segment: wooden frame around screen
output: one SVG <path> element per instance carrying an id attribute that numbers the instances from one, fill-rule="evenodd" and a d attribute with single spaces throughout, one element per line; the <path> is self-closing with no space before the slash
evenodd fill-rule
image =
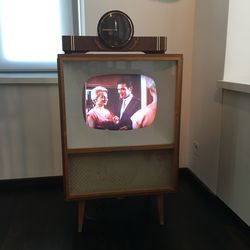
<path id="1" fill-rule="evenodd" d="M 58 68 L 59 90 L 61 125 L 62 152 L 65 198 L 68 200 L 74 200 L 104 197 L 124 196 L 131 195 L 157 194 L 167 192 L 172 192 L 176 190 L 179 152 L 180 117 L 181 103 L 182 68 L 183 59 L 181 54 L 119 54 L 76 54 L 64 55 L 58 55 Z M 150 143 L 135 145 L 101 146 L 93 147 L 69 147 L 68 143 L 67 124 L 67 114 L 65 102 L 65 80 L 68 76 L 65 76 L 65 63 L 71 62 L 75 63 L 88 62 L 92 61 L 103 62 L 113 61 L 117 62 L 122 61 L 126 62 L 149 61 L 159 61 L 175 62 L 175 91 L 172 121 L 174 125 L 173 138 L 170 143 Z M 162 150 L 170 153 L 171 157 L 171 185 L 163 186 L 160 185 L 153 188 L 133 188 L 125 190 L 115 190 L 91 192 L 81 192 L 72 194 L 69 187 L 70 179 L 69 173 L 70 167 L 69 162 L 69 158 L 76 155 L 86 154 L 91 157 L 98 153 L 110 153 L 132 151 L 141 152 L 146 150 L 153 151 L 158 151 Z"/>

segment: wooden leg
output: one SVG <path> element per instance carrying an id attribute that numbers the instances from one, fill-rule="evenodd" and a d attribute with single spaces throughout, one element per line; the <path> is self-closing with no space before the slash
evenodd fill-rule
<path id="1" fill-rule="evenodd" d="M 156 200 L 157 198 L 157 206 L 158 210 L 159 220 L 160 225 L 164 225 L 164 196 L 162 193 L 161 195 L 157 195 Z"/>
<path id="2" fill-rule="evenodd" d="M 82 200 L 78 202 L 78 232 L 82 232 L 83 226 L 84 216 L 85 206 L 85 202 L 86 204 L 85 200 Z"/>

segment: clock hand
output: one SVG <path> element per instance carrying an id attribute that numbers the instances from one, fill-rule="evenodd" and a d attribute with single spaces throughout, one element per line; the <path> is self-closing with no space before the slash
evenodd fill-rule
<path id="1" fill-rule="evenodd" d="M 105 32 L 114 31 L 118 31 L 117 25 L 117 21 L 115 19 L 114 24 L 115 27 L 113 28 L 103 28 L 102 31 L 107 31 Z"/>
<path id="2" fill-rule="evenodd" d="M 109 28 L 103 28 L 102 31 L 119 31 L 117 29 Z"/>

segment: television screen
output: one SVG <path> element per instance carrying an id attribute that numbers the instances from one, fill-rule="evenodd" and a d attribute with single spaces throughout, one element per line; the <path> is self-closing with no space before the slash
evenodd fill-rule
<path id="1" fill-rule="evenodd" d="M 175 137 L 175 125 L 176 117 L 175 110 L 176 90 L 178 66 L 179 57 L 173 57 L 166 55 L 92 55 L 86 55 L 67 56 L 63 57 L 62 66 L 63 82 L 62 86 L 64 102 L 65 102 L 63 109 L 65 114 L 64 119 L 65 125 L 64 129 L 67 136 L 66 146 L 70 149 L 109 148 L 135 146 L 166 145 L 173 145 Z M 134 107 L 129 112 L 129 106 L 131 103 L 125 103 L 125 107 L 122 107 L 123 101 L 127 96 Z"/>
<path id="2" fill-rule="evenodd" d="M 114 74 L 110 75 L 100 75 L 92 77 L 86 81 L 83 90 L 83 115 L 87 126 L 94 129 L 125 130 L 144 128 L 150 126 L 154 121 L 157 111 L 157 95 L 155 81 L 151 78 L 145 75 L 139 74 Z"/>

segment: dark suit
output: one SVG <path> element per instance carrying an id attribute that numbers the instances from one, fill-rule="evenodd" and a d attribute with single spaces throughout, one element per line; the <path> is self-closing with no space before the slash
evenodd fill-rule
<path id="1" fill-rule="evenodd" d="M 141 108 L 141 103 L 139 99 L 133 96 L 131 100 L 124 111 L 121 118 L 120 119 L 119 126 L 120 128 L 126 126 L 127 126 L 128 129 L 132 129 L 132 124 L 131 117 L 135 112 Z M 118 104 L 116 115 L 119 117 L 120 117 L 120 112 L 122 103 L 122 99 L 121 99 Z"/>

